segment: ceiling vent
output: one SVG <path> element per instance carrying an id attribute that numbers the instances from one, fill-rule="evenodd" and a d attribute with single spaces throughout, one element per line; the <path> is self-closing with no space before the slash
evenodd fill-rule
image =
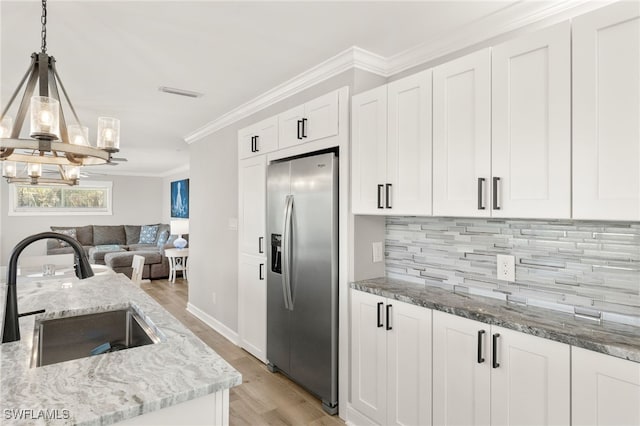
<path id="1" fill-rule="evenodd" d="M 163 86 L 161 86 L 157 88 L 161 92 L 177 95 L 182 96 L 193 98 L 199 98 L 203 96 L 203 93 L 192 91 L 175 88 Z"/>

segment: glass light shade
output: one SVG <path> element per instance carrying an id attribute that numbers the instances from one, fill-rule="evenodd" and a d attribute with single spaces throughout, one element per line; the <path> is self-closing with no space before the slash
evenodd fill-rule
<path id="1" fill-rule="evenodd" d="M 97 147 L 103 149 L 119 149 L 120 137 L 120 122 L 118 119 L 107 117 L 98 117 Z"/>
<path id="2" fill-rule="evenodd" d="M 42 165 L 39 163 L 27 163 L 27 167 L 28 175 L 31 177 L 41 177 L 42 175 Z"/>
<path id="3" fill-rule="evenodd" d="M 78 166 L 64 166 L 65 174 L 66 178 L 69 179 L 79 179 L 80 177 L 80 167 Z"/>
<path id="4" fill-rule="evenodd" d="M 60 104 L 57 100 L 49 97 L 35 96 L 31 98 L 31 110 L 30 115 L 31 131 L 30 135 L 35 138 L 58 139 L 60 132 L 59 126 Z"/>
<path id="5" fill-rule="evenodd" d="M 0 122 L 0 138 L 9 138 L 11 135 L 11 133 L 13 125 L 13 121 L 12 117 L 6 116 L 5 115 Z"/>
<path id="6" fill-rule="evenodd" d="M 89 131 L 88 127 L 84 126 L 76 125 L 69 125 L 67 128 L 68 132 L 69 140 L 71 144 L 88 146 L 90 145 L 89 140 Z"/>
<path id="7" fill-rule="evenodd" d="M 17 173 L 17 169 L 16 162 L 12 161 L 3 161 L 2 164 L 2 176 L 8 178 L 12 178 L 16 177 Z"/>

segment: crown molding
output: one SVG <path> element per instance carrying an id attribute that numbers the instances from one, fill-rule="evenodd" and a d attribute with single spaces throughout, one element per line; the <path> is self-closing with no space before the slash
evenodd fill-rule
<path id="1" fill-rule="evenodd" d="M 566 0 L 559 2 L 553 2 L 523 1 L 505 7 L 492 14 L 466 25 L 462 30 L 454 29 L 436 40 L 431 40 L 415 47 L 399 53 L 388 58 L 387 77 L 394 75 L 411 68 L 437 59 L 476 44 L 513 31 L 526 28 L 528 32 L 552 25 L 614 2 L 617 0 Z"/>
<path id="2" fill-rule="evenodd" d="M 375 73 L 382 73 L 386 67 L 386 58 L 357 47 L 351 47 L 302 73 L 228 112 L 187 135 L 184 139 L 186 143 L 190 144 L 255 113 L 276 103 L 341 73 L 354 68 L 358 68 Z"/>
<path id="3" fill-rule="evenodd" d="M 406 70 L 456 52 L 473 45 L 519 29 L 533 30 L 559 22 L 614 2 L 615 0 L 567 0 L 559 2 L 519 1 L 460 28 L 453 29 L 438 39 L 427 42 L 389 57 L 385 57 L 355 46 L 351 47 L 230 111 L 183 137 L 186 143 L 191 144 L 261 110 L 341 73 L 350 69 L 361 69 L 387 78 Z"/>

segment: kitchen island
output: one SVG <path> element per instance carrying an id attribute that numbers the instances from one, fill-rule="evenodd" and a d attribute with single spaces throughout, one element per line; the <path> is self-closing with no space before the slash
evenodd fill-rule
<path id="1" fill-rule="evenodd" d="M 44 313 L 20 318 L 21 341 L 0 344 L 0 422 L 4 425 L 37 424 L 68 425 L 104 425 L 123 421 L 123 424 L 228 424 L 228 389 L 241 383 L 241 375 L 169 313 L 122 274 L 108 274 L 81 280 L 69 277 L 29 282 L 18 282 L 18 312 L 27 312 L 45 309 Z M 161 338 L 158 343 L 32 368 L 32 350 L 34 343 L 34 329 L 37 321 L 129 308 L 136 310 Z M 6 284 L 0 284 L 0 318 L 4 318 Z"/>

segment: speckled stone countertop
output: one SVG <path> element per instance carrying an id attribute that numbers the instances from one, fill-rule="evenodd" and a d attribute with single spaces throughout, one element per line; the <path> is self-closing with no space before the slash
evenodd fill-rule
<path id="1" fill-rule="evenodd" d="M 576 319 L 573 315 L 546 309 L 521 305 L 480 296 L 455 293 L 434 287 L 387 278 L 376 278 L 352 283 L 351 287 L 358 290 L 448 313 L 474 320 L 514 330 L 633 361 L 640 362 L 640 328 L 628 325 L 609 322 L 597 323 L 593 321 Z"/>
<path id="2" fill-rule="evenodd" d="M 20 318 L 21 341 L 0 344 L 0 415 L 2 424 L 103 425 L 110 424 L 239 385 L 242 381 L 241 374 L 232 367 L 157 303 L 122 274 L 110 274 L 78 281 L 76 277 L 32 282 L 18 282 L 18 310 L 24 312 L 45 309 L 45 313 Z M 34 368 L 30 367 L 35 320 L 46 319 L 112 310 L 133 305 L 164 337 L 160 343 Z M 7 410 L 42 410 L 57 411 L 57 420 L 14 420 Z M 0 286 L 0 321 L 4 317 L 6 285 Z"/>

